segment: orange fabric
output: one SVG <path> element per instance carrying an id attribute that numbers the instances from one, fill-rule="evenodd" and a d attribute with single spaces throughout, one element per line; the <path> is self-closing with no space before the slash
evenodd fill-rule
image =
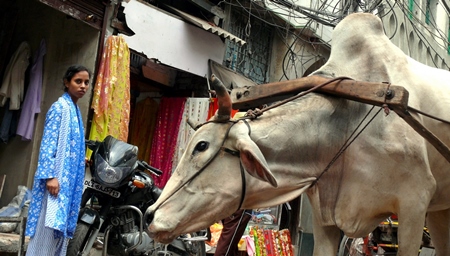
<path id="1" fill-rule="evenodd" d="M 133 112 L 133 118 L 130 125 L 130 144 L 136 145 L 139 149 L 138 154 L 138 158 L 147 162 L 148 163 L 150 162 L 150 158 L 152 142 L 155 129 L 158 109 L 158 104 L 155 100 L 148 97 L 141 101 L 137 102 L 135 108 Z"/>
<path id="2" fill-rule="evenodd" d="M 208 115 L 208 120 L 213 116 L 214 116 L 216 112 L 218 109 L 218 102 L 217 98 L 212 98 L 210 103 Z M 240 110 L 236 110 L 232 109 L 231 113 L 231 117 L 233 117 L 235 113 L 236 113 Z"/>
<path id="3" fill-rule="evenodd" d="M 94 113 L 89 138 L 92 140 L 102 141 L 107 135 L 111 135 L 116 138 L 123 141 L 127 141 L 128 135 L 128 130 L 130 111 L 130 76 L 129 72 L 130 58 L 130 52 L 128 46 L 123 37 L 119 36 L 109 36 L 105 45 L 95 86 L 93 92 L 93 98 L 91 108 L 94 109 Z"/>

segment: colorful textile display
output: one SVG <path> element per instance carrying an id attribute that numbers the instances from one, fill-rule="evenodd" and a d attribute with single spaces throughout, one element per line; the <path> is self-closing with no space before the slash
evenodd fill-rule
<path id="1" fill-rule="evenodd" d="M 255 246 L 254 252 L 254 256 L 293 256 L 294 252 L 290 234 L 289 230 L 287 229 L 280 230 L 264 229 L 257 226 L 252 226 L 250 229 L 250 236 L 253 238 Z"/>
<path id="2" fill-rule="evenodd" d="M 128 137 L 128 130 L 130 111 L 130 52 L 128 46 L 123 37 L 119 36 L 110 36 L 106 41 L 93 93 L 92 108 L 94 111 L 89 139 L 102 141 L 108 134 L 118 139 L 126 142 Z"/>
<path id="3" fill-rule="evenodd" d="M 176 146 L 180 124 L 182 119 L 186 98 L 171 98 L 163 97 L 161 100 L 157 116 L 156 130 L 153 136 L 152 146 L 149 165 L 159 169 L 164 173 L 160 177 L 154 176 L 156 186 L 163 188 L 167 182 L 171 174 L 173 163 L 173 158 Z"/>
<path id="4" fill-rule="evenodd" d="M 129 142 L 134 145 L 138 147 L 138 159 L 146 161 L 148 163 L 150 162 L 150 158 L 153 136 L 155 131 L 156 125 L 156 119 L 159 106 L 157 102 L 153 99 L 147 96 L 144 100 L 137 102 L 135 108 L 133 112 L 133 117 L 130 124 Z"/>

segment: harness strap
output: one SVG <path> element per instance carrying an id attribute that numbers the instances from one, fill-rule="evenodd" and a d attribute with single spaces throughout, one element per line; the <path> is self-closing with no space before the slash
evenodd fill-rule
<path id="1" fill-rule="evenodd" d="M 222 149 L 225 152 L 230 153 L 231 155 L 239 157 L 241 152 L 233 150 L 227 148 L 223 146 L 228 135 L 231 129 L 237 122 L 242 121 L 246 124 L 249 130 L 249 135 L 251 134 L 251 130 L 249 125 L 247 121 L 243 119 L 233 120 L 228 120 L 227 122 L 232 124 L 228 128 L 225 135 L 220 148 L 206 164 L 197 172 L 180 185 L 172 194 L 167 197 L 165 201 L 159 204 L 154 210 L 154 211 L 158 210 L 161 205 L 168 199 L 171 197 L 183 187 L 197 177 L 217 156 Z M 246 184 L 244 168 L 240 162 L 241 177 L 242 179 L 242 189 L 240 202 L 238 207 L 238 211 L 240 209 L 243 203 L 245 197 L 246 189 Z M 145 221 L 151 213 L 147 210 L 145 213 L 144 217 Z M 196 127 L 198 128 L 203 125 L 207 123 L 219 123 L 214 121 L 208 121 Z M 222 123 L 227 123 L 225 122 L 219 122 Z"/>
<path id="2" fill-rule="evenodd" d="M 244 199 L 245 199 L 246 189 L 245 169 L 244 168 L 241 161 L 240 162 L 240 169 L 242 185 L 241 196 L 239 205 L 237 209 L 237 210 L 241 209 Z M 234 156 L 240 157 L 240 152 L 238 151 L 232 150 L 228 148 L 222 146 L 221 149 L 225 152 L 230 154 Z M 240 119 L 237 121 L 243 121 L 246 125 L 248 127 L 249 133 L 249 137 L 251 134 L 251 128 L 246 119 Z"/>
<path id="3" fill-rule="evenodd" d="M 175 194 L 188 183 L 192 181 L 194 179 L 201 173 L 202 173 L 205 168 L 216 158 L 220 151 L 220 149 L 224 148 L 223 146 L 227 137 L 228 137 L 228 134 L 233 126 L 233 125 L 237 123 L 237 121 L 232 121 L 230 120 L 226 122 L 231 122 L 231 124 L 228 128 L 224 137 L 221 148 L 214 153 L 213 157 L 209 159 L 201 169 L 189 178 L 184 181 L 179 187 L 175 189 L 173 193 L 170 195 L 161 203 L 154 209 L 155 213 L 163 203 L 170 198 Z M 149 215 L 152 215 L 149 211 L 150 208 L 147 208 L 146 213 L 145 211 L 144 219 L 147 220 Z"/>
<path id="4" fill-rule="evenodd" d="M 243 202 L 245 198 L 246 190 L 246 186 L 245 171 L 243 166 L 241 162 L 240 164 L 241 177 L 242 183 L 241 197 L 239 205 L 237 209 L 238 211 L 242 206 Z"/>

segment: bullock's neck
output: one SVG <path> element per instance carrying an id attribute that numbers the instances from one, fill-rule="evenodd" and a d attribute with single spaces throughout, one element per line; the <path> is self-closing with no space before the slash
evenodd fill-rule
<path id="1" fill-rule="evenodd" d="M 301 101 L 290 104 L 283 108 L 275 109 L 264 118 L 251 122 L 252 139 L 259 147 L 264 155 L 271 170 L 278 182 L 278 188 L 273 188 L 269 184 L 249 178 L 250 183 L 245 204 L 260 207 L 270 205 L 276 205 L 294 199 L 304 192 L 314 179 L 322 173 L 338 151 L 354 128 L 349 126 L 350 115 L 358 117 L 362 115 L 363 111 L 359 110 L 360 105 L 344 100 L 315 95 Z M 333 200 L 338 192 L 338 185 L 342 174 L 341 170 L 345 156 L 341 156 L 320 179 L 318 190 L 320 193 L 321 203 L 325 206 L 324 215 L 328 215 L 334 207 L 334 201 L 325 199 L 332 198 L 327 195 L 333 195 Z"/>

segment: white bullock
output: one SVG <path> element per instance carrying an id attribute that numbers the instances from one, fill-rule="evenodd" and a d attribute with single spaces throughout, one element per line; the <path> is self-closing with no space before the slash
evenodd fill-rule
<path id="1" fill-rule="evenodd" d="M 314 255 L 330 256 L 336 254 L 341 229 L 347 236 L 362 237 L 371 232 L 378 223 L 392 214 L 398 214 L 400 226 L 398 232 L 399 250 L 397 255 L 405 256 L 418 255 L 424 222 L 430 229 L 437 256 L 450 255 L 450 165 L 439 152 L 397 115 L 393 112 L 387 116 L 381 113 L 376 117 L 327 171 L 314 183 L 372 106 L 323 94 L 311 93 L 294 101 L 270 110 L 253 121 L 228 122 L 230 101 L 219 100 L 221 107 L 213 122 L 207 122 L 197 130 L 158 201 L 147 210 L 154 216 L 148 231 L 157 241 L 168 242 L 181 233 L 198 230 L 230 215 L 239 208 L 251 209 L 276 205 L 293 199 L 305 192 L 313 207 L 313 230 L 315 242 Z M 385 37 L 380 19 L 370 14 L 351 14 L 334 29 L 331 55 L 328 62 L 314 74 L 330 77 L 347 76 L 356 80 L 374 82 L 390 82 L 394 85 L 404 86 L 410 93 L 409 106 L 450 121 L 450 72 L 429 67 L 419 63 L 408 57 Z M 448 145 L 450 145 L 450 126 L 423 116 L 416 116 L 423 124 Z M 227 95 L 226 91 L 218 89 L 219 98 Z"/>

